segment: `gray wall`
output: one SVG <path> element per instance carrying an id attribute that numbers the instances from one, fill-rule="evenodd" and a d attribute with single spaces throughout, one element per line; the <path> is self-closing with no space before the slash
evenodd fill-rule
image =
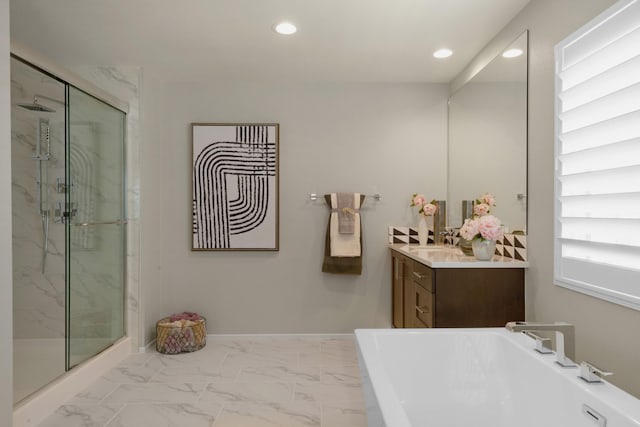
<path id="1" fill-rule="evenodd" d="M 387 246 L 387 226 L 417 222 L 409 204 L 411 193 L 423 192 L 430 198 L 444 198 L 446 194 L 446 114 L 447 84 L 327 84 L 262 82 L 204 82 L 165 85 L 164 101 L 156 99 L 154 103 L 166 106 L 155 126 L 154 148 L 150 158 L 143 157 L 143 196 L 148 190 L 160 193 L 143 202 L 143 244 L 158 258 L 150 259 L 143 255 L 144 284 L 154 289 L 143 290 L 146 300 L 160 299 L 165 311 L 157 316 L 183 310 L 195 310 L 207 316 L 209 333 L 344 333 L 362 327 L 390 327 L 390 262 Z M 190 122 L 276 122 L 280 124 L 280 252 L 191 252 L 190 221 L 191 153 Z M 381 202 L 366 200 L 363 212 L 364 267 L 362 276 L 340 276 L 321 273 L 324 236 L 328 212 L 323 202 L 309 203 L 307 194 L 334 191 L 380 192 L 383 198 Z M 152 227 L 153 238 L 144 232 Z M 149 237 L 157 247 L 149 248 Z M 155 89 L 152 96 L 157 98 L 160 90 Z M 150 166 L 158 159 L 160 167 Z"/>
<path id="2" fill-rule="evenodd" d="M 11 203 L 2 203 L 0 209 L 0 348 L 4 349 L 0 353 L 0 425 L 11 427 L 12 423 L 13 402 L 12 391 L 13 380 L 12 375 L 12 274 L 12 251 Z M 9 43 L 9 0 L 0 0 L 0 200 L 11 201 L 11 151 L 10 128 L 10 69 L 9 56 L 10 52 Z"/>
<path id="3" fill-rule="evenodd" d="M 487 61 L 525 29 L 530 29 L 529 132 L 529 221 L 528 254 L 530 265 L 526 275 L 527 292 L 526 297 L 527 316 L 529 320 L 547 321 L 558 320 L 567 321 L 576 325 L 576 356 L 578 360 L 586 360 L 615 373 L 611 381 L 636 396 L 640 397 L 640 371 L 637 366 L 640 342 L 637 338 L 640 327 L 640 312 L 594 298 L 553 285 L 553 228 L 554 124 L 554 45 L 614 3 L 614 0 L 534 0 L 515 18 L 453 83 L 451 88 L 456 88 L 478 67 Z"/>

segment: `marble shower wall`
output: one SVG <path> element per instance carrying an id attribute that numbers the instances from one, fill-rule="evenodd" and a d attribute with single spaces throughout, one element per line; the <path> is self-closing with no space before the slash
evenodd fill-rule
<path id="1" fill-rule="evenodd" d="M 57 111 L 53 112 L 35 112 L 19 107 L 17 103 L 31 103 L 35 94 L 43 95 L 64 102 L 64 85 L 17 61 L 11 60 L 11 89 L 12 121 L 11 135 L 12 177 L 12 214 L 14 294 L 13 298 L 14 328 L 14 339 L 65 338 L 65 238 L 64 225 L 53 222 L 56 201 L 64 199 L 64 194 L 57 193 L 56 181 L 58 177 L 64 180 L 64 106 L 54 101 L 41 98 L 40 103 Z M 50 131 L 50 159 L 40 162 L 35 159 L 38 125 L 39 119 L 48 119 Z M 42 268 L 44 237 L 43 222 L 40 212 L 40 189 L 38 183 L 38 169 L 40 165 L 49 182 L 44 186 L 43 209 L 49 210 L 49 235 L 44 274 Z M 41 145 L 43 153 L 47 150 L 44 140 Z"/>
<path id="2" fill-rule="evenodd" d="M 140 124 L 140 87 L 142 71 L 139 67 L 116 66 L 112 67 L 103 66 L 87 67 L 73 67 L 72 71 L 108 93 L 129 104 L 129 109 L 126 122 L 126 164 L 127 188 L 127 223 L 126 298 L 126 308 L 127 334 L 132 340 L 132 351 L 138 351 L 138 347 L 145 341 L 139 337 L 139 326 L 140 248 L 139 234 L 140 224 L 140 172 L 139 168 Z"/>

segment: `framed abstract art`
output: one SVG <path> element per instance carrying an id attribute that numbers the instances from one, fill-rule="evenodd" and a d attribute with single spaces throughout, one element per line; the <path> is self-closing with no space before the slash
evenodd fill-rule
<path id="1" fill-rule="evenodd" d="M 279 247 L 279 124 L 228 124 L 192 123 L 192 251 L 245 250 L 277 251 Z"/>

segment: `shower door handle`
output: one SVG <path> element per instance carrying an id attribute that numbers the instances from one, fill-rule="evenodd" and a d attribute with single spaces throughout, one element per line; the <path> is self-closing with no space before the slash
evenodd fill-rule
<path id="1" fill-rule="evenodd" d="M 114 221 L 93 222 L 89 223 L 77 223 L 73 224 L 74 226 L 79 227 L 87 227 L 101 225 L 124 225 L 128 223 L 128 221 L 126 220 L 116 220 Z"/>

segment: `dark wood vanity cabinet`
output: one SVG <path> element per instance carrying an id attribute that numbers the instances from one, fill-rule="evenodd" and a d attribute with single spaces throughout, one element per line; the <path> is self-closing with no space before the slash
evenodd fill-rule
<path id="1" fill-rule="evenodd" d="M 432 268 L 392 250 L 392 272 L 393 326 L 397 328 L 464 327 L 500 327 L 513 320 L 524 320 L 524 268 Z"/>
<path id="2" fill-rule="evenodd" d="M 392 252 L 392 323 L 394 327 L 399 328 L 411 327 L 412 321 L 411 319 L 413 307 L 411 304 L 412 297 L 408 291 L 410 285 L 413 267 L 413 260 L 396 252 Z"/>
<path id="3" fill-rule="evenodd" d="M 392 325 L 397 328 L 404 328 L 404 266 L 406 261 L 405 257 L 395 252 L 392 252 Z"/>

